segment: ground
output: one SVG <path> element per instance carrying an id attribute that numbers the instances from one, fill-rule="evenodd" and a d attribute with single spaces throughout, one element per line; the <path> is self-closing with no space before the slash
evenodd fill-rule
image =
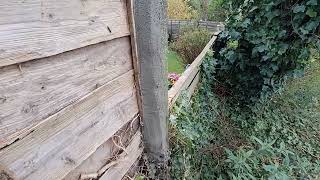
<path id="1" fill-rule="evenodd" d="M 171 73 L 175 73 L 179 74 L 183 73 L 185 68 L 181 57 L 175 52 L 171 50 L 167 50 L 167 54 L 166 54 L 168 66 L 168 72 Z"/>

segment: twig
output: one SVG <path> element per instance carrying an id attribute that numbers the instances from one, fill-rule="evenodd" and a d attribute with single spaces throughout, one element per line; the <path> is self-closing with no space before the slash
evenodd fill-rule
<path id="1" fill-rule="evenodd" d="M 19 71 L 22 73 L 23 73 L 22 66 L 21 64 L 18 64 Z"/>
<path id="2" fill-rule="evenodd" d="M 123 153 L 122 156 L 120 155 L 121 157 L 120 158 L 114 161 L 113 161 L 110 163 L 106 165 L 98 171 L 98 175 L 100 176 L 106 171 L 113 166 L 119 163 L 119 162 L 122 157 L 123 155 L 124 157 Z"/>
<path id="3" fill-rule="evenodd" d="M 134 179 L 127 175 L 124 176 L 130 180 L 132 180 Z"/>
<path id="4" fill-rule="evenodd" d="M 107 164 L 103 167 L 96 173 L 86 174 L 81 174 L 80 176 L 80 180 L 95 179 L 102 175 L 105 172 L 110 168 L 115 165 L 119 163 L 119 159 L 115 161 L 113 161 Z"/>
<path id="5" fill-rule="evenodd" d="M 119 148 L 125 152 L 127 155 L 128 153 L 126 151 L 126 150 L 123 146 L 121 139 L 121 137 L 117 135 L 115 135 L 111 138 L 115 146 Z M 114 141 L 114 137 L 118 137 L 119 139 L 120 145 L 118 144 Z"/>

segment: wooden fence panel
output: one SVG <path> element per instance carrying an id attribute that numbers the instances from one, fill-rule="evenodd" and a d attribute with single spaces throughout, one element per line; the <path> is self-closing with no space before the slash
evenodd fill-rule
<path id="1" fill-rule="evenodd" d="M 61 179 L 88 157 L 102 144 L 108 139 L 125 124 L 131 120 L 138 112 L 137 102 L 134 89 L 133 76 L 133 71 L 127 73 L 99 88 L 76 103 L 66 108 L 48 119 L 27 136 L 2 151 L 0 155 L 0 160 L 1 164 L 13 172 L 15 177 L 19 179 L 36 179 L 40 177 L 44 179 Z"/>
<path id="2" fill-rule="evenodd" d="M 28 1 L 13 0 L 0 2 L 0 153 L 0 179 L 4 177 L 9 179 L 52 180 L 60 179 L 75 180 L 86 175 L 99 174 L 94 178 L 115 179 L 121 179 L 142 153 L 140 125 L 141 105 L 139 82 L 139 64 L 137 56 L 131 0 L 67 0 L 56 1 L 52 0 L 44 1 L 40 0 Z M 122 173 L 116 174 L 120 168 Z"/>
<path id="3" fill-rule="evenodd" d="M 8 65 L 22 62 L 34 59 L 46 57 L 100 42 L 110 40 L 116 38 L 130 35 L 127 19 L 126 1 L 118 0 L 104 0 L 106 1 L 94 0 L 87 1 L 85 0 L 45 0 L 47 1 L 39 0 L 26 1 L 16 0 L 10 0 L 8 1 L 1 1 L 0 6 L 0 67 Z"/>
<path id="4" fill-rule="evenodd" d="M 133 138 L 133 135 L 140 131 L 140 124 L 138 116 L 134 118 L 124 126 L 111 138 L 100 146 L 95 152 L 80 165 L 63 178 L 65 180 L 78 180 L 80 176 L 82 180 L 83 179 L 87 179 L 83 177 L 89 177 L 96 178 L 100 176 L 107 171 L 106 167 L 110 167 L 111 165 L 115 165 L 115 161 L 122 159 L 119 153 L 123 152 L 123 149 L 129 145 Z"/>
<path id="5" fill-rule="evenodd" d="M 137 132 L 134 136 L 130 144 L 120 156 L 121 157 L 118 161 L 117 165 L 112 166 L 100 179 L 102 180 L 106 180 L 121 179 L 131 167 L 142 153 L 143 149 L 141 145 L 142 135 L 140 132 Z M 130 156 L 126 156 L 126 152 L 130 152 Z"/>
<path id="6" fill-rule="evenodd" d="M 224 28 L 224 27 L 223 23 L 219 22 L 205 21 L 184 20 L 169 20 L 168 23 L 168 33 L 171 40 L 173 40 L 179 37 L 182 28 L 191 27 L 197 27 L 206 29 L 216 35 L 217 33 L 222 31 Z"/>
<path id="7" fill-rule="evenodd" d="M 18 65 L 13 65 L 1 68 L 0 73 L 0 98 L 2 98 L 2 104 L 0 100 L 0 120 L 2 124 L 0 127 L 0 148 L 15 141 L 16 139 L 21 138 L 30 132 L 34 126 L 44 121 L 46 118 L 73 103 L 80 98 L 118 76 L 132 69 L 132 61 L 130 41 L 128 37 L 122 38 L 95 45 L 48 58 L 27 62 L 21 65 L 19 70 Z"/>

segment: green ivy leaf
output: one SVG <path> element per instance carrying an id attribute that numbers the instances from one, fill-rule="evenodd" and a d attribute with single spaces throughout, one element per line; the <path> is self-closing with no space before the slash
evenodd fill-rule
<path id="1" fill-rule="evenodd" d="M 288 44 L 280 44 L 280 45 L 278 52 L 279 56 L 280 55 L 284 54 L 287 50 L 289 46 Z"/>
<path id="2" fill-rule="evenodd" d="M 257 47 L 257 49 L 260 53 L 265 51 L 269 49 L 268 48 L 266 45 L 261 45 Z"/>
<path id="3" fill-rule="evenodd" d="M 305 35 L 309 33 L 309 31 L 303 28 L 300 28 L 301 33 L 304 35 Z"/>
<path id="4" fill-rule="evenodd" d="M 305 29 L 309 31 L 310 32 L 315 31 L 319 25 L 319 22 L 315 21 L 309 21 L 306 25 Z"/>
<path id="5" fill-rule="evenodd" d="M 306 13 L 309 17 L 316 17 L 317 16 L 317 12 L 310 8 L 309 8 Z"/>
<path id="6" fill-rule="evenodd" d="M 302 59 L 307 59 L 308 58 L 310 53 L 308 49 L 307 48 L 303 48 L 300 53 L 300 54 L 299 58 Z"/>
<path id="7" fill-rule="evenodd" d="M 317 0 L 310 0 L 305 4 L 308 5 L 318 5 L 317 2 Z"/>
<path id="8" fill-rule="evenodd" d="M 250 19 L 246 18 L 245 20 L 241 25 L 241 27 L 246 28 L 247 28 L 250 23 Z"/>
<path id="9" fill-rule="evenodd" d="M 274 18 L 280 15 L 280 11 L 278 10 L 274 10 L 276 11 L 271 11 L 265 14 L 265 15 L 268 19 L 269 22 Z"/>
<path id="10" fill-rule="evenodd" d="M 295 13 L 304 12 L 306 7 L 303 5 L 298 5 L 294 7 L 293 12 Z"/>
<path id="11" fill-rule="evenodd" d="M 228 51 L 226 55 L 224 56 L 232 63 L 234 63 L 236 59 L 236 56 L 234 51 Z"/>

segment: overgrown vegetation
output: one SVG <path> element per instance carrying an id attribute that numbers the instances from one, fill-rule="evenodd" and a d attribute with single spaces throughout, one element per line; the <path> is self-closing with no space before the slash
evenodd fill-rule
<path id="1" fill-rule="evenodd" d="M 171 125 L 170 139 L 172 154 L 171 175 L 173 179 L 290 179 L 315 179 L 320 178 L 320 106 L 319 102 L 320 96 L 320 70 L 319 65 L 313 67 L 304 78 L 292 80 L 284 91 L 276 93 L 272 98 L 262 99 L 253 106 L 249 106 L 250 111 L 243 112 L 238 106 L 226 103 L 226 98 L 219 88 L 216 83 L 211 83 L 214 73 L 211 68 L 218 62 L 208 57 L 203 66 L 203 75 L 201 84 L 197 93 L 190 102 L 182 100 L 170 117 Z"/>
<path id="2" fill-rule="evenodd" d="M 236 1 L 230 7 L 240 6 L 232 12 L 226 26 L 226 31 L 222 33 L 214 47 L 215 55 L 207 55 L 202 68 L 202 79 L 198 91 L 190 102 L 182 99 L 175 109 L 170 118 L 171 126 L 170 138 L 171 152 L 171 179 L 272 179 L 320 179 L 320 173 L 320 70 L 318 53 L 320 49 L 320 3 L 316 0 L 264 0 L 258 1 L 250 0 Z"/>
<path id="3" fill-rule="evenodd" d="M 281 87 L 287 77 L 301 76 L 310 58 L 310 49 L 320 49 L 320 40 L 319 36 L 320 28 L 320 3 L 316 0 L 264 0 L 260 1 L 244 0 L 240 7 L 232 12 L 226 26 L 227 29 L 219 36 L 219 39 L 214 48 L 216 52 L 215 57 L 218 61 L 217 72 L 216 77 L 220 82 L 224 82 L 225 89 L 231 89 L 234 97 L 242 103 L 249 103 L 257 101 L 263 95 L 267 95 Z"/>
<path id="4" fill-rule="evenodd" d="M 228 7 L 229 7 L 226 3 L 225 4 L 226 0 L 168 0 L 168 17 L 171 19 L 188 19 L 201 20 L 218 21 L 222 22 L 226 19 L 227 15 Z"/>
<path id="5" fill-rule="evenodd" d="M 227 2 L 226 4 L 226 0 L 212 0 L 209 2 L 208 11 L 208 19 L 209 21 L 224 22 L 226 20 L 229 8 Z"/>
<path id="6" fill-rule="evenodd" d="M 170 45 L 170 46 L 174 51 L 178 52 L 181 56 L 185 64 L 191 64 L 195 58 L 199 55 L 210 39 L 211 36 L 209 31 L 205 29 L 197 28 L 193 27 L 189 27 L 182 30 L 181 34 L 177 40 Z"/>
<path id="7" fill-rule="evenodd" d="M 193 7 L 189 5 L 189 1 L 187 0 L 168 0 L 168 8 L 167 13 L 169 18 L 172 19 L 177 19 L 181 20 L 186 19 L 194 19 L 198 17 L 198 14 L 196 10 L 192 8 Z"/>

